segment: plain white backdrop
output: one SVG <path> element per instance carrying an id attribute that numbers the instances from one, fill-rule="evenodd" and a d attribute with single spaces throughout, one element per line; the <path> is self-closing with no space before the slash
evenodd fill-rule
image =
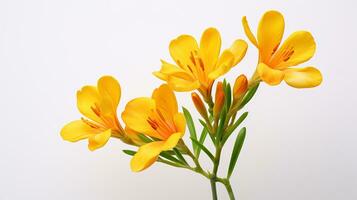
<path id="1" fill-rule="evenodd" d="M 73 144 L 63 141 L 59 135 L 60 128 L 68 122 L 81 117 L 75 106 L 75 91 L 85 84 L 95 84 L 100 75 L 109 74 L 117 77 L 122 86 L 122 98 L 118 112 L 122 111 L 127 101 L 138 96 L 148 96 L 161 82 L 150 73 L 160 68 L 160 59 L 170 60 L 168 49 L 169 41 L 180 34 L 187 33 L 199 37 L 204 29 L 211 26 L 217 27 L 221 32 L 224 48 L 237 38 L 247 39 L 242 31 L 241 18 L 245 14 L 255 30 L 261 15 L 269 9 L 279 10 L 285 15 L 286 29 L 285 38 L 294 31 L 304 29 L 311 31 L 317 42 L 316 56 L 305 65 L 315 65 L 324 74 L 324 82 L 320 87 L 306 90 L 293 89 L 284 84 L 272 88 L 263 83 L 255 97 L 246 109 L 250 113 L 244 124 L 248 129 L 246 141 L 240 156 L 237 168 L 232 178 L 233 187 L 238 199 L 247 200 L 317 200 L 350 200 L 357 199 L 357 135 L 356 54 L 357 50 L 356 5 L 352 0 L 333 0 L 231 1 L 199 1 L 183 0 L 175 1 L 63 0 L 59 1 L 41 0 L 0 0 L 0 84 L 1 91 L 0 106 L 0 200 L 32 199 L 37 200 L 54 199 L 119 200 L 153 199 L 158 200 L 211 199 L 209 182 L 200 176 L 187 171 L 158 164 L 141 173 L 131 173 L 129 166 L 130 158 L 121 152 L 127 146 L 113 139 L 103 148 L 95 152 L 89 152 L 86 141 Z M 231 81 L 242 72 L 249 76 L 253 73 L 257 57 L 257 50 L 250 44 L 244 61 L 230 72 L 226 79 Z M 179 93 L 178 97 L 181 105 L 192 108 L 188 93 Z M 227 165 L 232 140 L 223 154 L 223 170 Z M 223 200 L 228 198 L 223 187 L 218 188 Z"/>

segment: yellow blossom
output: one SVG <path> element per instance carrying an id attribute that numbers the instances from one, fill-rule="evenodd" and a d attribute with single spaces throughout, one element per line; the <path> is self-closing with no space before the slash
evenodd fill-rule
<path id="1" fill-rule="evenodd" d="M 319 70 L 311 66 L 303 68 L 290 68 L 307 61 L 312 58 L 315 52 L 316 46 L 313 36 L 308 31 L 297 31 L 293 33 L 280 45 L 283 36 L 285 23 L 283 15 L 277 11 L 268 11 L 262 17 L 259 24 L 257 34 L 257 38 L 254 36 L 248 24 L 246 17 L 243 17 L 242 21 L 245 33 L 249 39 L 259 50 L 259 61 L 257 69 L 257 72 L 262 80 L 270 85 L 278 85 L 283 80 L 289 85 L 296 88 L 309 88 L 318 86 L 322 81 L 322 76 Z"/>
<path id="2" fill-rule="evenodd" d="M 240 39 L 235 41 L 230 48 L 227 49 L 220 53 L 221 49 L 221 36 L 217 29 L 213 28 L 208 28 L 203 32 L 199 46 L 195 39 L 195 38 L 189 35 L 182 35 L 171 41 L 169 48 L 170 53 L 172 58 L 176 64 L 171 64 L 165 61 L 162 61 L 161 71 L 153 72 L 155 76 L 165 81 L 176 91 L 191 91 L 197 89 L 202 93 L 205 98 L 210 96 L 213 83 L 217 78 L 228 72 L 231 68 L 239 63 L 246 53 L 247 47 L 247 43 Z"/>
<path id="3" fill-rule="evenodd" d="M 118 120 L 116 111 L 121 97 L 121 89 L 119 84 L 116 79 L 110 76 L 103 76 L 98 81 L 97 87 L 93 86 L 85 86 L 77 92 L 77 106 L 79 110 L 87 118 L 83 118 L 71 122 L 63 127 L 61 131 L 61 135 L 63 139 L 71 142 L 75 142 L 84 139 L 88 139 L 89 143 L 87 147 L 91 150 L 95 150 L 105 145 L 111 136 L 114 137 L 123 138 L 124 132 Z"/>
<path id="4" fill-rule="evenodd" d="M 128 128 L 138 133 L 141 133 L 147 136 L 157 139 L 157 141 L 152 142 L 142 145 L 133 157 L 131 161 L 131 169 L 135 172 L 141 171 L 152 165 L 157 159 L 160 153 L 171 149 L 175 147 L 184 134 L 186 125 L 185 119 L 182 113 L 178 113 L 178 107 L 175 95 L 168 85 L 165 84 L 154 90 L 152 97 L 142 97 L 136 98 L 128 102 L 122 115 L 122 118 Z"/>

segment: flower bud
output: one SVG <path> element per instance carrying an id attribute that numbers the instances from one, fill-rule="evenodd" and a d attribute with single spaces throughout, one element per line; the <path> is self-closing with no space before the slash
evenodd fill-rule
<path id="1" fill-rule="evenodd" d="M 222 82 L 218 82 L 216 89 L 215 100 L 213 110 L 213 114 L 215 118 L 218 117 L 218 116 L 220 113 L 224 104 L 225 97 L 223 89 L 223 85 Z"/>
<path id="2" fill-rule="evenodd" d="M 248 81 L 245 75 L 241 74 L 243 75 L 238 76 L 235 81 L 233 89 L 233 96 L 234 100 L 236 100 L 240 98 L 244 95 L 247 90 L 248 86 Z"/>
<path id="3" fill-rule="evenodd" d="M 200 97 L 197 93 L 193 92 L 194 93 L 191 93 L 192 100 L 197 110 L 204 119 L 208 119 L 208 116 L 206 108 L 203 102 Z"/>

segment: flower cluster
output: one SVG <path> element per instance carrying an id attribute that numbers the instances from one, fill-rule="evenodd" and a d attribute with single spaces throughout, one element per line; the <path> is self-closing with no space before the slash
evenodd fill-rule
<path id="1" fill-rule="evenodd" d="M 213 199 L 217 199 L 216 183 L 222 183 L 226 188 L 231 199 L 235 199 L 230 183 L 230 179 L 244 141 L 246 131 L 245 127 L 241 128 L 237 135 L 232 152 L 227 175 L 223 177 L 217 174 L 220 161 L 221 152 L 224 145 L 247 116 L 247 112 L 240 114 L 239 111 L 252 99 L 262 81 L 270 85 L 278 85 L 284 80 L 287 84 L 295 88 L 309 88 L 318 86 L 322 81 L 322 76 L 319 70 L 311 66 L 300 68 L 293 67 L 309 60 L 313 57 L 316 47 L 313 36 L 308 31 L 297 31 L 293 33 L 281 44 L 283 36 L 285 23 L 282 14 L 276 11 L 268 11 L 262 17 L 259 23 L 256 36 L 252 33 L 245 16 L 242 20 L 243 27 L 249 41 L 257 48 L 259 53 L 257 65 L 253 74 L 249 80 L 243 73 L 237 77 L 232 87 L 226 80 L 218 81 L 218 79 L 230 71 L 244 58 L 249 45 L 242 39 L 235 40 L 229 48 L 221 51 L 221 37 L 219 31 L 214 28 L 209 28 L 204 31 L 199 42 L 191 35 L 181 35 L 170 42 L 169 51 L 173 62 L 162 61 L 161 69 L 153 73 L 156 77 L 166 82 L 154 90 L 151 97 L 138 97 L 128 102 L 121 114 L 121 120 L 118 119 L 117 110 L 121 95 L 121 88 L 117 80 L 110 76 L 101 77 L 98 81 L 97 86 L 85 86 L 77 92 L 77 105 L 78 109 L 84 117 L 79 120 L 73 121 L 63 127 L 61 134 L 63 139 L 72 142 L 88 139 L 88 148 L 93 151 L 104 146 L 110 138 L 118 138 L 126 144 L 139 149 L 123 151 L 133 157 L 130 164 L 132 171 L 137 172 L 144 170 L 156 162 L 160 162 L 172 166 L 191 170 L 208 178 L 211 183 Z M 174 91 L 179 92 L 191 92 L 192 101 L 201 118 L 199 121 L 202 126 L 202 131 L 198 135 L 190 112 L 185 108 L 180 112 Z M 199 159 L 202 151 L 213 163 L 212 171 L 203 169 Z M 189 131 L 192 148 L 188 147 L 183 138 L 187 126 Z M 207 135 L 214 147 L 214 154 L 205 144 Z M 188 157 L 193 162 L 188 162 Z"/>

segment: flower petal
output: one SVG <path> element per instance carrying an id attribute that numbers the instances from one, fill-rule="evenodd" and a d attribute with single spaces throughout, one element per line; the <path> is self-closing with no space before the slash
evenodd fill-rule
<path id="1" fill-rule="evenodd" d="M 168 85 L 164 84 L 157 88 L 153 91 L 152 98 L 155 100 L 157 109 L 163 114 L 165 118 L 170 118 L 172 119 L 175 114 L 178 113 L 178 107 L 176 97 L 174 93 L 170 87 Z"/>
<path id="2" fill-rule="evenodd" d="M 109 129 L 105 131 L 100 133 L 91 135 L 89 138 L 89 142 L 88 146 L 89 150 L 93 151 L 104 146 L 107 142 L 111 136 L 111 130 Z"/>
<path id="3" fill-rule="evenodd" d="M 84 139 L 88 138 L 91 135 L 98 133 L 98 129 L 93 128 L 85 123 L 81 120 L 75 120 L 77 121 L 73 121 L 64 126 L 61 131 L 60 134 L 63 139 L 67 141 L 74 142 Z"/>
<path id="4" fill-rule="evenodd" d="M 257 69 L 258 74 L 259 74 L 261 79 L 265 82 L 270 85 L 277 85 L 282 81 L 284 77 L 284 73 L 282 71 L 273 69 L 263 63 L 259 63 Z"/>
<path id="5" fill-rule="evenodd" d="M 242 23 L 244 30 L 245 33 L 248 38 L 252 43 L 252 44 L 258 48 L 258 44 L 256 39 L 249 26 L 248 22 L 246 18 L 246 17 L 245 15 L 242 19 Z"/>
<path id="6" fill-rule="evenodd" d="M 284 18 L 281 13 L 280 13 L 276 11 L 267 11 L 263 16 L 260 21 L 258 28 L 257 41 L 258 39 L 259 50 L 261 62 L 267 63 L 270 59 L 272 54 L 276 51 L 281 41 L 284 31 L 285 22 L 284 24 Z"/>
<path id="7" fill-rule="evenodd" d="M 246 42 L 243 40 L 239 39 L 235 41 L 229 49 L 234 56 L 235 57 L 234 61 L 233 66 L 237 65 L 243 58 L 245 56 L 248 46 Z"/>
<path id="8" fill-rule="evenodd" d="M 170 46 L 169 44 L 169 49 L 171 56 L 178 66 L 182 68 L 182 69 L 189 70 L 188 66 L 186 65 L 194 66 L 194 65 L 190 58 L 193 52 L 198 52 L 198 46 L 196 41 L 192 36 L 188 35 L 182 35 L 177 38 L 171 41 Z"/>
<path id="9" fill-rule="evenodd" d="M 220 34 L 218 30 L 214 28 L 209 28 L 204 31 L 204 32 L 201 38 L 200 45 L 200 50 L 201 56 L 203 60 L 205 68 L 205 70 L 210 71 L 214 68 L 218 60 L 219 54 L 220 54 L 221 42 L 221 38 Z"/>
<path id="10" fill-rule="evenodd" d="M 137 132 L 141 133 L 157 138 L 162 138 L 150 125 L 147 121 L 154 109 L 155 110 L 156 109 L 156 105 L 154 100 L 150 98 L 144 97 L 140 97 L 132 100 L 128 102 L 123 113 L 122 114 L 122 118 L 125 124 L 131 129 Z"/>
<path id="11" fill-rule="evenodd" d="M 229 50 L 225 50 L 220 57 L 220 58 L 217 64 L 218 67 L 208 75 L 208 78 L 212 80 L 214 80 L 228 72 L 231 68 L 232 67 L 235 60 L 234 54 Z"/>
<path id="12" fill-rule="evenodd" d="M 190 91 L 194 90 L 200 87 L 200 82 L 197 80 L 191 80 L 185 79 L 181 77 L 178 77 L 174 75 L 168 77 L 168 83 L 170 87 L 174 90 L 179 92 Z"/>
<path id="13" fill-rule="evenodd" d="M 185 133 L 186 125 L 186 121 L 184 115 L 182 113 L 178 113 L 174 116 L 174 120 L 175 126 L 178 132 Z"/>
<path id="14" fill-rule="evenodd" d="M 102 120 L 93 112 L 92 108 L 100 104 L 100 98 L 99 93 L 96 87 L 92 86 L 84 86 L 82 89 L 77 92 L 77 106 L 79 110 L 83 115 L 96 122 L 101 123 L 102 123 Z"/>
<path id="15" fill-rule="evenodd" d="M 290 35 L 285 41 L 272 60 L 272 65 L 274 68 L 283 69 L 287 67 L 294 66 L 304 62 L 308 60 L 314 55 L 316 47 L 316 45 L 313 37 L 309 32 L 305 31 L 297 31 Z"/>
<path id="16" fill-rule="evenodd" d="M 144 145 L 140 147 L 138 151 L 133 157 L 130 164 L 131 166 L 131 170 L 135 172 L 138 172 L 143 170 L 147 168 L 153 164 L 157 159 L 160 153 L 163 151 L 169 150 L 175 147 L 182 136 L 182 133 L 174 133 L 165 141 L 158 141 L 149 143 Z"/>
<path id="17" fill-rule="evenodd" d="M 116 79 L 114 77 L 110 76 L 102 76 L 98 81 L 98 89 L 99 93 L 102 97 L 106 97 L 111 98 L 115 111 L 119 103 L 121 95 L 121 89 L 120 85 Z"/>
<path id="18" fill-rule="evenodd" d="M 317 69 L 313 67 L 308 67 L 304 68 L 294 69 L 289 69 L 285 70 L 285 74 L 284 79 L 287 84 L 293 87 L 298 88 L 310 88 L 315 87 L 321 84 L 323 78 L 321 72 Z"/>
<path id="19" fill-rule="evenodd" d="M 192 75 L 188 73 L 184 70 L 181 68 L 177 67 L 177 66 L 166 62 L 162 60 L 161 59 L 162 64 L 161 68 L 159 72 L 154 72 L 154 75 L 158 77 L 158 78 L 162 80 L 167 81 L 169 76 L 172 75 L 183 78 L 184 79 L 193 80 L 193 79 Z"/>

